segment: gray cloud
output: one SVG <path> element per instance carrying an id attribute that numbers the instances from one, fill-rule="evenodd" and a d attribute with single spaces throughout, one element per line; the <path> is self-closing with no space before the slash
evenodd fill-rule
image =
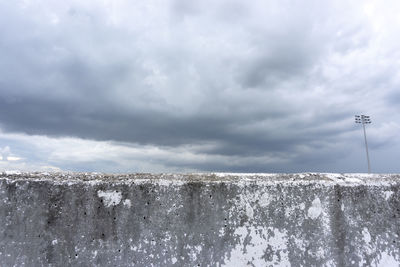
<path id="1" fill-rule="evenodd" d="M 0 3 L 0 127 L 4 132 L 49 136 L 53 138 L 71 137 L 145 147 L 152 146 L 165 150 L 184 148 L 189 152 L 207 158 L 200 162 L 196 159 L 183 162 L 165 158 L 155 159 L 159 164 L 180 169 L 235 171 L 253 171 L 312 170 L 347 154 L 358 137 L 352 117 L 368 108 L 367 113 L 374 112 L 378 129 L 396 129 L 397 117 L 389 121 L 383 119 L 392 106 L 396 106 L 397 62 L 390 40 L 385 47 L 382 42 L 391 32 L 377 33 L 362 1 L 350 5 L 340 0 L 322 4 L 316 1 L 307 6 L 299 1 L 280 2 L 276 1 L 247 3 L 235 1 L 212 2 L 170 1 L 163 5 L 116 2 L 112 4 L 86 3 L 75 2 L 60 4 L 40 0 L 36 3 L 15 1 Z M 372 135 L 377 141 L 371 141 L 372 149 L 384 149 L 392 136 L 381 134 L 377 131 Z M 83 171 L 85 162 L 66 162 L 64 167 Z M 108 167 L 113 161 L 97 160 Z M 376 70 L 373 64 L 378 59 L 382 61 Z M 102 165 L 94 164 L 91 170 Z"/>

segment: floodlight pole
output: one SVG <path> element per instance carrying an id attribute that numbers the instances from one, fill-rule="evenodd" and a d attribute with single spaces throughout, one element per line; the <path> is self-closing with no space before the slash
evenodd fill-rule
<path id="1" fill-rule="evenodd" d="M 365 124 L 370 124 L 371 122 L 370 118 L 369 116 L 361 115 L 356 115 L 355 117 L 356 123 L 361 123 L 363 127 L 364 137 L 365 144 L 366 150 L 367 159 L 368 165 L 368 173 L 371 173 L 370 161 L 369 157 L 368 146 L 366 134 Z"/>
<path id="2" fill-rule="evenodd" d="M 363 127 L 364 135 L 366 150 L 367 159 L 368 163 L 368 173 L 371 173 L 370 160 L 369 158 L 368 145 L 366 136 L 365 123 L 362 123 Z"/>

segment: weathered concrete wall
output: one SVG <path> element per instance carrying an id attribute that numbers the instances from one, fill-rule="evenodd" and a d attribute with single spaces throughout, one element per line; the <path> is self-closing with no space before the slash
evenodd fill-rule
<path id="1" fill-rule="evenodd" d="M 324 174 L 258 175 L 232 175 L 210 174 L 180 175 L 133 175 L 109 176 L 97 174 L 30 174 L 2 173 L 0 177 L 0 266 L 131 266 L 306 266 L 400 266 L 400 175 L 346 175 Z"/>

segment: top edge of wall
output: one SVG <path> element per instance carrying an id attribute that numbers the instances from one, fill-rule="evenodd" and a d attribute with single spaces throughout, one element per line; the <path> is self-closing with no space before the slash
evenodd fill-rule
<path id="1" fill-rule="evenodd" d="M 23 180 L 30 181 L 50 181 L 56 183 L 66 184 L 70 185 L 78 183 L 85 183 L 94 184 L 101 183 L 124 184 L 156 183 L 161 185 L 184 184 L 196 182 L 201 183 L 253 183 L 276 184 L 288 185 L 303 184 L 311 184 L 334 185 L 338 184 L 344 186 L 370 185 L 383 186 L 400 185 L 400 174 L 376 174 L 354 173 L 338 174 L 340 173 L 290 173 L 286 174 L 280 173 L 195 173 L 177 174 L 169 173 L 155 174 L 145 173 L 123 174 L 87 173 L 65 172 L 31 172 L 5 171 L 0 173 L 0 180 L 3 179 L 10 181 L 19 181 Z"/>

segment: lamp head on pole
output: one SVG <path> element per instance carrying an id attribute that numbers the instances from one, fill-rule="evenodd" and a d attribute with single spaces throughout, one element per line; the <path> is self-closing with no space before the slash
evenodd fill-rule
<path id="1" fill-rule="evenodd" d="M 372 123 L 370 117 L 371 116 L 361 115 L 355 115 L 355 123 L 370 124 Z"/>

